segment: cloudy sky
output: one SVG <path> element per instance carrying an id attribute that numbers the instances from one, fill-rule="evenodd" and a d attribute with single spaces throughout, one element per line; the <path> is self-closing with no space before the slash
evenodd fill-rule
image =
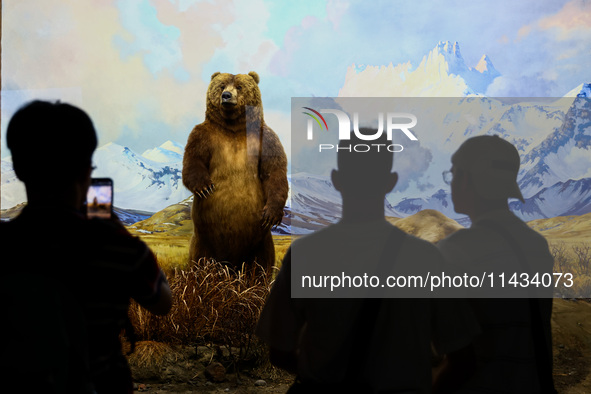
<path id="1" fill-rule="evenodd" d="M 192 126 L 203 121 L 205 94 L 212 72 L 219 71 L 237 73 L 258 72 L 267 122 L 285 142 L 289 140 L 290 97 L 315 96 L 336 96 L 344 83 L 347 68 L 353 64 L 384 65 L 409 62 L 415 66 L 441 41 L 458 41 L 467 66 L 474 66 L 485 53 L 502 75 L 491 85 L 487 94 L 498 96 L 561 96 L 582 83 L 591 81 L 591 0 L 571 0 L 424 1 L 268 0 L 199 1 L 195 0 L 43 0 L 4 0 L 2 6 L 2 158 L 8 156 L 4 137 L 7 121 L 18 106 L 32 98 L 59 99 L 81 106 L 91 115 L 99 133 L 100 145 L 114 141 L 140 153 L 171 139 L 184 144 Z"/>

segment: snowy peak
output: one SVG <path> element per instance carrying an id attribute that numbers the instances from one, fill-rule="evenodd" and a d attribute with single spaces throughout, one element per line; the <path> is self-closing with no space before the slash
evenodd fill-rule
<path id="1" fill-rule="evenodd" d="M 435 63 L 438 61 L 446 65 L 449 74 L 463 75 L 467 72 L 476 71 L 481 74 L 485 74 L 496 77 L 501 74 L 495 69 L 491 60 L 488 55 L 484 54 L 475 67 L 468 67 L 460 51 L 460 47 L 458 42 L 451 43 L 450 41 L 440 41 L 436 47 L 431 51 L 427 57 L 423 59 L 423 62 L 431 63 Z"/>
<path id="2" fill-rule="evenodd" d="M 421 66 L 427 67 L 430 65 L 445 69 L 448 74 L 454 74 L 468 80 L 478 76 L 476 75 L 470 75 L 476 73 L 494 78 L 501 75 L 494 67 L 492 62 L 488 55 L 484 54 L 475 67 L 468 67 L 460 51 L 460 47 L 458 42 L 451 43 L 450 41 L 440 41 L 436 47 L 430 52 L 428 56 L 424 57 Z"/>
<path id="3" fill-rule="evenodd" d="M 529 198 L 545 187 L 552 185 L 560 181 L 575 180 L 591 177 L 591 156 L 589 152 L 591 148 L 591 129 L 589 125 L 591 121 L 591 99 L 582 96 L 574 99 L 562 119 L 562 124 L 554 129 L 542 142 L 523 157 L 522 163 L 528 170 L 519 182 L 524 197 Z M 584 88 L 580 93 L 587 94 Z"/>
<path id="4" fill-rule="evenodd" d="M 114 143 L 109 143 L 97 149 L 93 160 L 98 168 L 92 176 L 101 177 L 109 177 L 113 179 L 115 190 L 115 205 L 121 208 L 129 208 L 152 212 L 158 211 L 174 202 L 180 201 L 190 195 L 189 191 L 181 183 L 182 155 L 175 151 L 164 148 L 181 149 L 180 145 L 168 141 L 160 146 L 148 151 L 153 155 L 139 155 L 128 148 Z M 160 158 L 156 155 L 161 155 L 160 160 L 154 160 Z M 176 156 L 177 160 L 171 160 Z"/>
<path id="5" fill-rule="evenodd" d="M 167 163 L 178 162 L 182 160 L 184 149 L 184 147 L 178 143 L 169 140 L 164 143 L 158 147 L 144 151 L 142 157 L 146 158 L 152 161 L 159 163 Z"/>
<path id="6" fill-rule="evenodd" d="M 449 56 L 453 56 L 459 59 L 463 59 L 461 55 L 459 45 L 457 41 L 452 44 L 450 41 L 439 41 L 439 42 L 435 48 L 434 51 L 436 51 L 443 54 L 448 54 Z"/>
<path id="7" fill-rule="evenodd" d="M 489 57 L 485 54 L 475 68 L 468 67 L 461 53 L 459 42 L 441 41 L 428 54 L 423 57 L 419 65 L 415 68 L 408 62 L 395 65 L 353 65 L 348 68 L 343 87 L 339 91 L 339 97 L 460 97 L 472 95 L 483 95 L 489 86 L 500 74 L 494 67 Z"/>
<path id="8" fill-rule="evenodd" d="M 184 151 L 184 147 L 180 144 L 179 143 L 168 140 L 160 146 L 160 148 L 172 151 L 182 155 Z"/>
<path id="9" fill-rule="evenodd" d="M 578 97 L 587 98 L 591 98 L 591 83 L 582 83 L 582 84 L 576 87 L 564 95 L 565 98 L 569 98 L 571 97 L 573 98 Z"/>
<path id="10" fill-rule="evenodd" d="M 419 68 L 425 67 L 426 68 L 436 68 L 439 72 L 444 71 L 448 74 L 454 74 L 459 75 L 467 71 L 467 67 L 461 54 L 458 42 L 452 43 L 449 41 L 440 41 L 434 49 L 428 54 L 430 55 L 424 57 Z"/>
<path id="11" fill-rule="evenodd" d="M 132 151 L 127 147 L 118 144 L 116 143 L 110 142 L 96 149 L 94 153 L 94 157 L 102 157 L 110 157 L 118 159 L 121 157 L 125 157 L 132 160 L 138 160 L 138 156 Z"/>
<path id="12" fill-rule="evenodd" d="M 147 151 L 143 155 L 139 155 L 127 147 L 111 142 L 100 147 L 94 152 L 93 163 L 96 167 L 92 177 L 108 177 L 113 179 L 115 191 L 114 204 L 117 208 L 139 210 L 147 212 L 156 212 L 171 204 L 189 197 L 191 193 L 185 188 L 181 181 L 182 171 L 182 159 L 183 147 L 179 144 L 172 141 L 167 141 L 158 147 Z M 10 160 L 2 159 L 2 209 L 9 208 L 27 200 L 23 184 L 16 177 Z"/>
<path id="13" fill-rule="evenodd" d="M 482 57 L 478 63 L 474 68 L 474 69 L 482 74 L 487 74 L 493 76 L 499 76 L 500 74 L 494 67 L 489 57 L 485 53 Z"/>

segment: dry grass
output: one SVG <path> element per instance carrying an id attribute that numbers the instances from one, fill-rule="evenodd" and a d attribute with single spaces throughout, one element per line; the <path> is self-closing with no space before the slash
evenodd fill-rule
<path id="1" fill-rule="evenodd" d="M 159 265 L 167 275 L 173 273 L 175 269 L 179 269 L 183 270 L 189 268 L 189 249 L 188 245 L 179 245 L 160 243 L 155 243 L 149 246 L 154 251 Z"/>
<path id="2" fill-rule="evenodd" d="M 187 270 L 190 266 L 189 251 L 190 236 L 174 236 L 158 234 L 143 234 L 139 233 L 138 235 L 150 248 L 156 256 L 160 266 L 167 275 L 173 275 L 175 269 Z M 275 252 L 275 267 L 280 268 L 284 256 L 291 243 L 297 236 L 278 235 L 273 237 Z"/>
<path id="3" fill-rule="evenodd" d="M 142 341 L 137 343 L 134 352 L 129 357 L 129 361 L 131 365 L 141 368 L 151 368 L 155 367 L 158 368 L 167 363 L 174 363 L 183 357 L 180 353 L 176 351 L 170 346 L 161 342 L 149 341 Z"/>
<path id="4" fill-rule="evenodd" d="M 274 244 L 275 250 L 275 266 L 277 269 L 281 268 L 282 263 L 283 259 L 293 240 L 297 238 L 297 236 L 283 235 L 277 235 L 273 237 Z"/>
<path id="5" fill-rule="evenodd" d="M 570 244 L 561 241 L 550 243 L 550 252 L 554 258 L 554 272 L 565 274 L 569 273 L 572 274 L 573 283 L 572 287 L 558 286 L 556 295 L 564 297 L 575 298 L 591 298 L 591 246 L 587 243 L 574 243 Z"/>
<path id="6" fill-rule="evenodd" d="M 133 303 L 130 309 L 130 318 L 135 329 L 137 339 L 141 341 L 155 341 L 188 345 L 206 343 L 214 343 L 227 348 L 231 353 L 233 349 L 239 349 L 238 359 L 244 359 L 252 348 L 254 329 L 270 288 L 270 283 L 262 269 L 252 273 L 244 269 L 236 271 L 229 267 L 215 261 L 202 259 L 192 267 L 186 270 L 175 268 L 169 280 L 173 296 L 173 308 L 167 316 L 161 317 L 155 316 Z"/>

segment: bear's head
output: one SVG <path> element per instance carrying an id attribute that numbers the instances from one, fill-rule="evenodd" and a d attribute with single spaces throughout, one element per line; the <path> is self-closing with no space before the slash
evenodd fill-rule
<path id="1" fill-rule="evenodd" d="M 261 94 L 258 85 L 259 77 L 256 72 L 252 71 L 247 74 L 233 74 L 216 72 L 212 75 L 210 84 L 207 93 L 207 104 L 206 117 L 215 121 L 220 121 L 224 123 L 235 123 L 245 119 L 245 113 L 253 111 L 246 109 L 249 107 L 256 110 L 257 116 L 262 117 L 262 105 Z"/>

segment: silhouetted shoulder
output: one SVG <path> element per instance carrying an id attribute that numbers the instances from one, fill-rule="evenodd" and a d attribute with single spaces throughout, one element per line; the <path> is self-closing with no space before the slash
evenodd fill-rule
<path id="1" fill-rule="evenodd" d="M 403 251 L 407 253 L 414 253 L 424 255 L 429 255 L 437 258 L 441 258 L 441 254 L 435 245 L 431 242 L 422 239 L 410 234 L 406 234 L 405 239 L 404 237 Z"/>
<path id="2" fill-rule="evenodd" d="M 478 231 L 474 231 L 474 229 L 461 229 L 451 234 L 447 237 L 437 243 L 437 247 L 446 261 L 458 262 L 458 260 L 466 260 L 470 257 L 466 249 L 466 245 L 479 241 L 481 238 L 478 233 Z"/>
<path id="3" fill-rule="evenodd" d="M 445 270 L 445 262 L 442 255 L 435 245 L 428 241 L 424 240 L 412 235 L 406 234 L 404 238 L 399 254 L 399 264 L 406 264 L 409 266 L 402 270 L 407 272 L 410 274 L 424 274 L 428 272 L 433 274 L 440 271 Z"/>

